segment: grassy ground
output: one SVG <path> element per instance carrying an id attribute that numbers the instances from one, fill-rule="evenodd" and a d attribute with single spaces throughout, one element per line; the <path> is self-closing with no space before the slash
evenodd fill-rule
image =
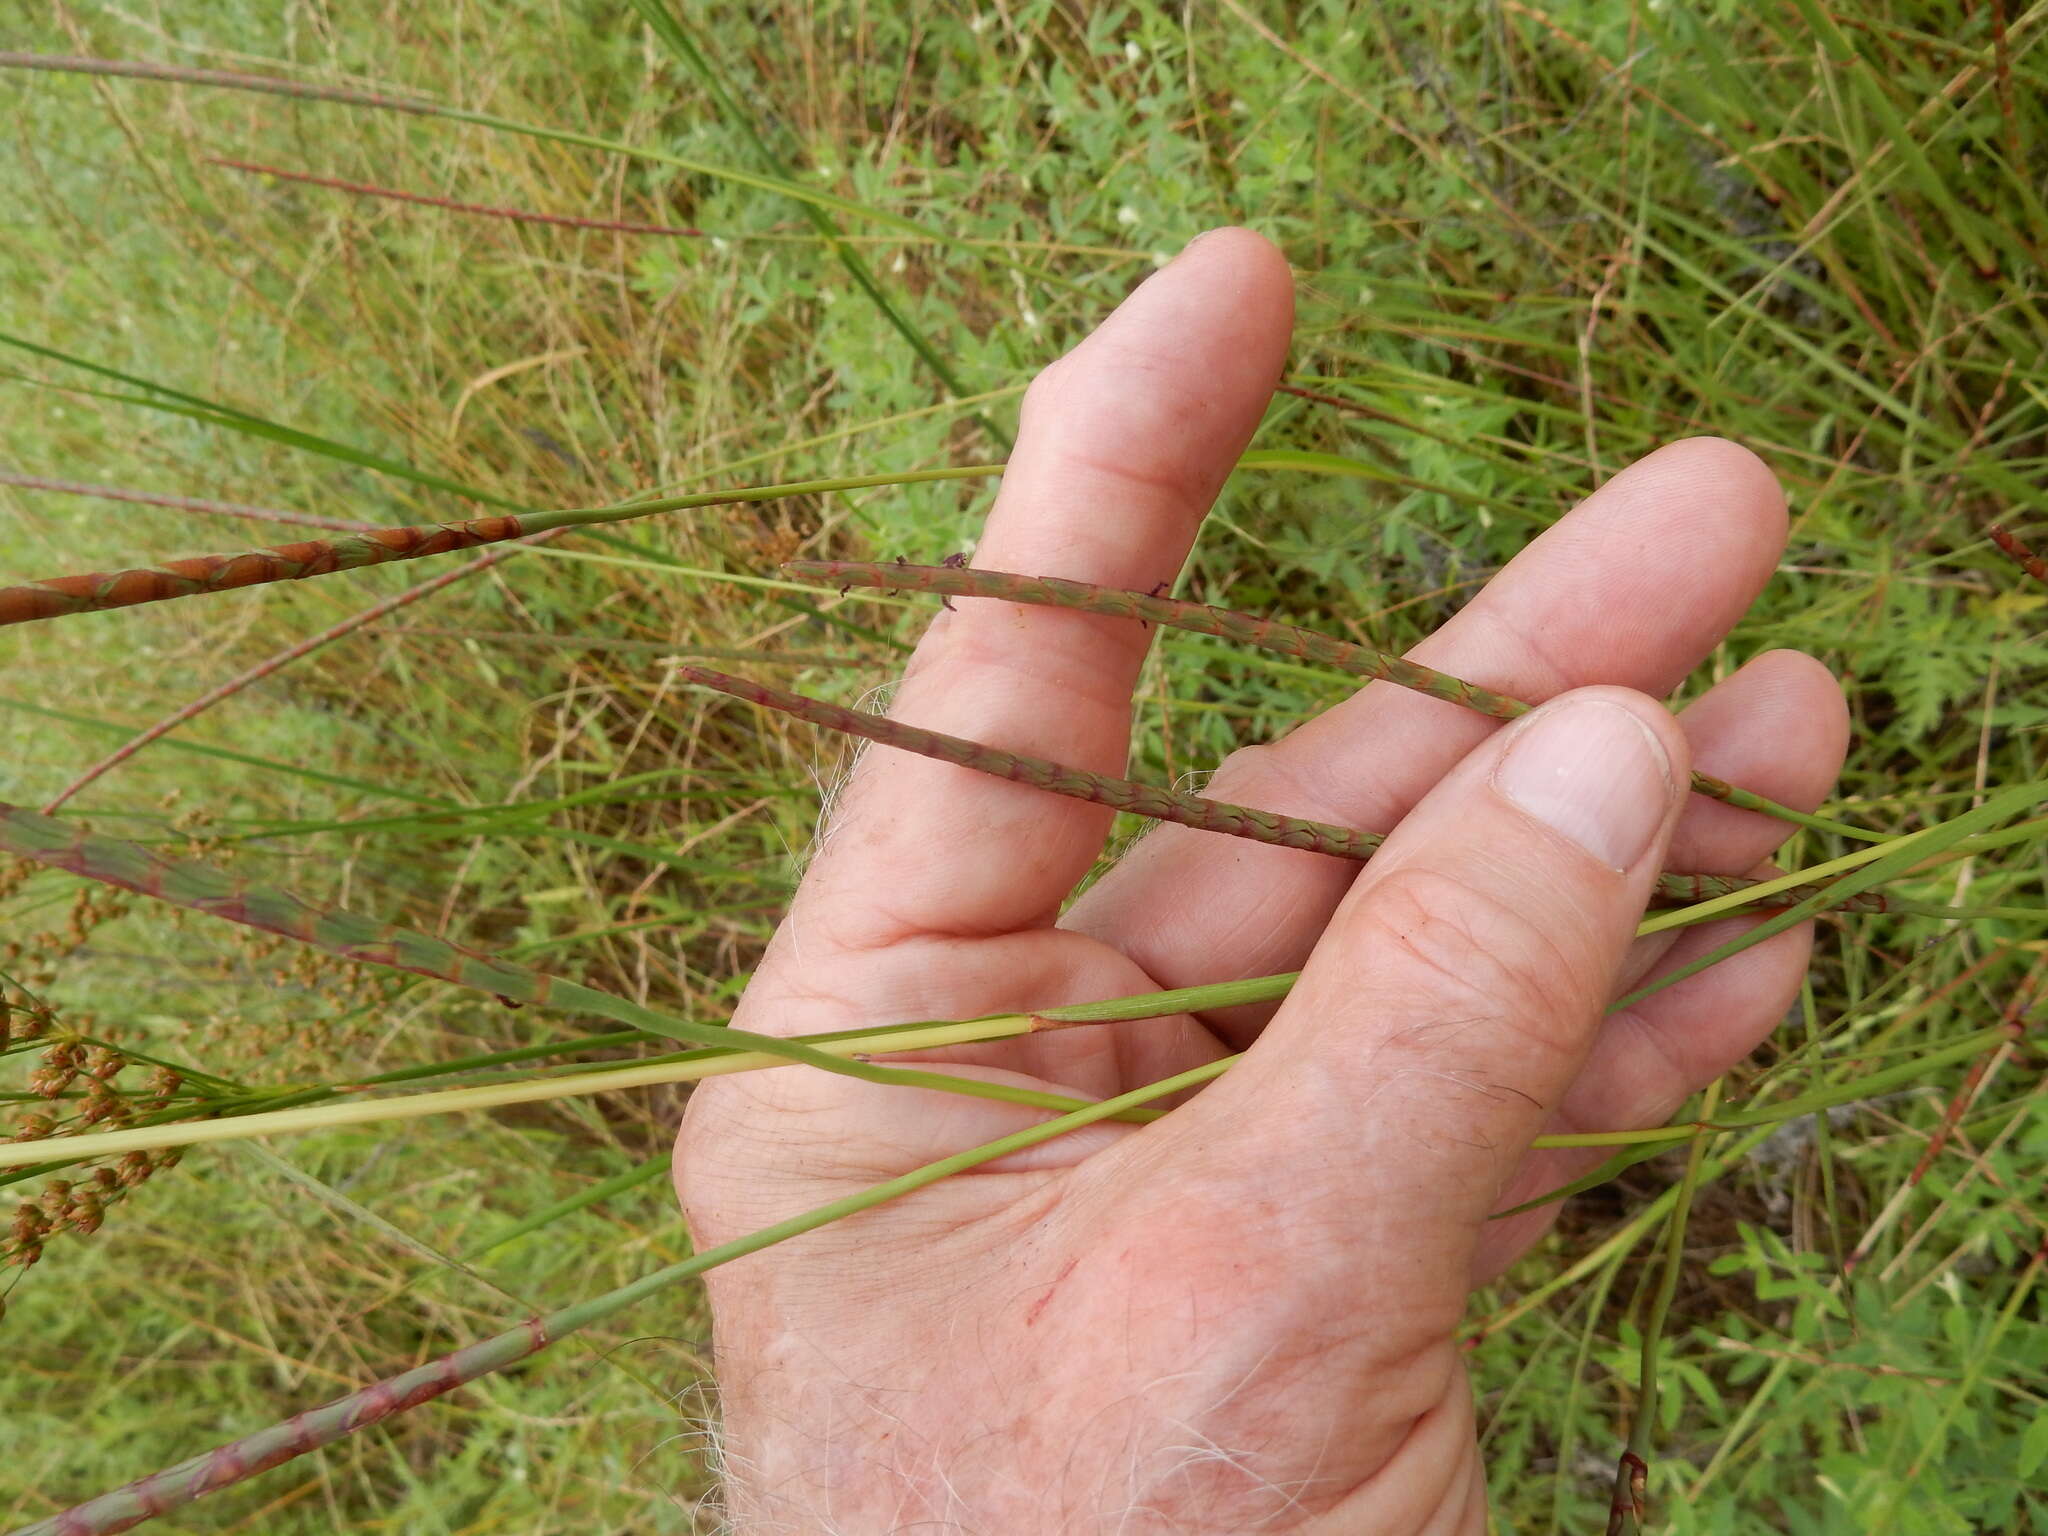
<path id="1" fill-rule="evenodd" d="M 1796 529 L 1780 578 L 1698 684 L 1775 645 L 1809 648 L 1844 674 L 1858 727 L 1839 812 L 1911 831 L 2041 771 L 2042 598 L 1985 541 L 1988 520 L 2027 525 L 2048 463 L 2044 12 L 2001 4 L 1336 6 L 689 6 L 700 69 L 611 7 L 355 8 L 209 1 L 173 8 L 64 4 L 7 27 L 8 47 L 270 72 L 416 95 L 618 140 L 700 168 L 415 116 L 154 83 L 0 72 L 9 231 L 0 249 L 6 331 L 531 505 L 1000 459 L 1023 383 L 1198 228 L 1244 220 L 1281 242 L 1298 269 L 1302 318 L 1289 380 L 1328 399 L 1283 396 L 1203 536 L 1185 590 L 1397 647 L 1436 625 L 1536 529 L 1655 443 L 1716 430 L 1762 452 L 1789 489 Z M 523 554 L 263 681 L 104 779 L 72 807 L 104 832 L 199 842 L 235 868 L 541 963 L 698 1019 L 722 1019 L 786 898 L 838 748 L 676 688 L 672 659 L 744 650 L 762 675 L 844 699 L 888 680 L 919 617 L 911 606 L 807 600 L 754 579 L 797 549 L 934 558 L 967 546 L 989 489 L 968 481 L 680 513 Z M 0 1514 L 25 1520 L 484 1332 L 526 1307 L 601 1289 L 688 1251 L 663 1184 L 650 1181 L 455 1268 L 495 1232 L 659 1153 L 678 1100 L 655 1092 L 197 1153 L 140 1187 L 90 1239 L 66 1232 L 7 1291 Z M 2047 1435 L 2038 1059 L 2001 1051 L 1708 1165 L 1670 1326 L 1652 1497 L 1676 1531 L 2038 1530 Z M 162 1522 L 164 1531 L 708 1531 L 701 1311 L 677 1295 L 534 1363 Z M 70 877 L 42 873 L 5 887 L 6 964 L 80 1031 L 255 1086 L 331 1081 L 559 1038 L 565 1021 L 315 965 L 206 921 L 81 900 Z M 1479 1303 L 1475 1366 L 1502 1530 L 1595 1530 L 1630 1413 L 1668 1158 L 1578 1200 L 1547 1247 Z M 461 559 L 0 632 L 0 800 L 40 804 L 106 748 L 257 660 Z M 471 514 L 462 497 L 79 388 L 135 392 L 40 354 L 1 348 L 0 470 L 397 524 Z M 1941 1046 L 2025 1002 L 2043 949 L 2040 924 L 1890 917 L 1830 928 L 1806 1008 L 1728 1091 L 1803 1089 Z M 1181 776 L 1341 695 L 1340 679 L 1166 634 L 1143 687 L 1136 777 Z M 0 486 L 0 565 L 14 579 L 274 541 L 261 524 Z M 223 169 L 222 156 L 487 205 L 705 229 L 705 239 L 517 224 Z M 2038 901 L 2037 844 L 1911 882 L 1924 900 Z M 843 199 L 837 247 L 764 174 Z M 1975 1096 L 1954 1134 L 1933 1140 L 1959 1087 Z M 0 1083 L 16 1098 L 37 1054 L 19 1052 Z M 0 1136 L 41 1105 L 0 1099 Z M 1801 863 L 1848 850 L 1807 835 Z"/>

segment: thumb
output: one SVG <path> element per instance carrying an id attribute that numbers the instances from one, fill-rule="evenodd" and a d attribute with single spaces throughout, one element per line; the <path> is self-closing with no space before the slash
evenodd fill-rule
<path id="1" fill-rule="evenodd" d="M 1690 756 L 1681 728 L 1655 700 L 1604 686 L 1563 694 L 1478 746 L 1397 826 L 1335 913 L 1290 997 L 1238 1068 L 1193 1104 L 1225 1113 L 1205 1143 L 1245 1179 L 1264 1168 L 1269 1203 L 1273 1169 L 1287 1169 L 1286 1222 L 1291 1233 L 1396 1267 L 1400 1278 L 1457 1313 L 1478 1233 L 1528 1144 L 1560 1102 L 1590 1047 L 1683 803 Z M 1248 1136 L 1256 1138 L 1257 1158 L 1228 1154 Z"/>

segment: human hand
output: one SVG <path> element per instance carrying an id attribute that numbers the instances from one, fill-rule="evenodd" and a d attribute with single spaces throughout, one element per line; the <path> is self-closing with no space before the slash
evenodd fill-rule
<path id="1" fill-rule="evenodd" d="M 1617 477 L 1543 534 L 1414 656 L 1471 682 L 1551 704 L 1509 727 L 1376 683 L 1277 742 L 1232 754 L 1207 790 L 1218 799 L 1393 834 L 1368 866 L 1171 827 L 1155 829 L 1064 915 L 1061 907 L 1100 851 L 1109 812 L 902 753 L 867 753 L 733 1023 L 776 1035 L 1031 1009 L 1307 967 L 1280 1006 L 1053 1032 L 928 1055 L 957 1073 L 1102 1098 L 1243 1050 L 1243 1061 L 1157 1124 L 1090 1126 L 711 1273 L 730 1510 L 741 1532 L 1458 1532 L 1484 1529 L 1484 1481 L 1455 1333 L 1465 1295 L 1541 1233 L 1548 1211 L 1489 1222 L 1489 1213 L 1570 1180 L 1600 1154 L 1528 1149 L 1539 1133 L 1652 1126 L 1757 1044 L 1796 993 L 1810 938 L 1797 928 L 1607 1017 L 1617 993 L 1728 939 L 1728 923 L 1632 941 L 1657 870 L 1749 873 L 1783 838 L 1782 824 L 1683 793 L 1691 765 L 1805 809 L 1833 784 L 1847 736 L 1834 679 L 1797 653 L 1763 655 L 1672 718 L 1657 702 L 1716 646 L 1771 574 L 1786 532 L 1782 495 L 1758 459 L 1729 443 L 1698 439 L 1669 445 Z M 1292 282 L 1282 258 L 1255 234 L 1223 230 L 1200 239 L 1035 383 L 976 565 L 1146 589 L 1173 575 L 1271 395 L 1290 339 Z M 677 1188 L 705 1247 L 1046 1118 L 1042 1110 L 780 1069 L 701 1084 L 678 1141 Z M 894 701 L 904 720 L 1109 773 L 1122 771 L 1144 628 L 1099 616 L 977 600 L 936 616 Z"/>

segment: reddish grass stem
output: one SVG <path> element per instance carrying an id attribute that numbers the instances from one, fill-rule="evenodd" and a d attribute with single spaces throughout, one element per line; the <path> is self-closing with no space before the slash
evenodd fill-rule
<path id="1" fill-rule="evenodd" d="M 0 484 L 34 490 L 159 506 L 205 514 L 292 525 L 349 533 L 365 532 L 380 526 L 372 523 L 314 514 L 204 499 L 146 493 L 113 486 L 46 478 L 0 470 Z"/>
<path id="2" fill-rule="evenodd" d="M 747 702 L 782 712 L 824 728 L 1060 795 L 1153 819 L 1279 846 L 1365 862 L 1384 841 L 1382 835 L 1251 808 L 1097 773 L 1045 759 L 1005 750 L 695 666 L 678 669 L 687 680 Z M 1682 906 L 1748 889 L 1759 882 L 1732 876 L 1665 873 L 1659 876 L 1655 893 L 1658 904 Z M 1768 897 L 1771 906 L 1790 906 L 1819 894 L 1821 887 L 1802 884 Z M 1843 910 L 1883 911 L 1885 897 L 1866 891 L 1842 902 Z"/>
<path id="3" fill-rule="evenodd" d="M 207 163 L 238 171 L 334 189 L 361 196 L 412 203 L 456 212 L 520 222 L 619 233 L 704 238 L 706 231 L 692 227 L 578 217 L 456 201 L 452 199 L 324 176 L 223 157 L 207 157 Z"/>
<path id="4" fill-rule="evenodd" d="M 2048 563 L 2001 524 L 1993 523 L 1987 526 L 1987 532 L 1995 545 L 2032 578 L 2048 585 Z"/>
<path id="5" fill-rule="evenodd" d="M 1044 578 L 959 567 L 873 562 L 799 560 L 783 566 L 792 577 L 828 585 L 987 598 L 1098 613 L 1202 633 L 1327 666 L 1357 676 L 1388 682 L 1496 719 L 1513 720 L 1534 706 L 1397 656 L 1270 619 L 1207 605 L 1058 578 Z M 1795 810 L 1696 771 L 1691 786 L 1699 794 L 1785 821 L 1838 833 L 1855 830 Z"/>

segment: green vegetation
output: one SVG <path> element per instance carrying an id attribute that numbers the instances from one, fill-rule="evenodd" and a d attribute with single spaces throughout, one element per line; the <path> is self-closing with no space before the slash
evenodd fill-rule
<path id="1" fill-rule="evenodd" d="M 1775 645 L 1810 649 L 1845 677 L 1857 733 L 1833 817 L 1912 834 L 2040 778 L 2047 594 L 1990 545 L 1991 522 L 2029 534 L 2048 464 L 2046 11 L 1985 4 L 1334 6 L 689 6 L 687 29 L 612 7 L 352 8 L 200 0 L 165 13 L 74 0 L 7 29 L 7 47 L 271 75 L 467 108 L 453 118 L 159 81 L 0 70 L 10 217 L 1 270 L 0 471 L 395 526 L 999 461 L 1026 381 L 1199 228 L 1241 220 L 1280 241 L 1299 272 L 1300 326 L 1285 393 L 1207 527 L 1180 591 L 1397 652 L 1436 625 L 1539 527 L 1658 442 L 1710 430 L 1755 447 L 1785 482 L 1796 521 L 1780 578 L 1696 685 Z M 2004 915 L 1829 917 L 1802 1015 L 1720 1089 L 1722 1135 L 1631 1144 L 1533 1256 L 1475 1304 L 1473 1360 L 1501 1530 L 1597 1530 L 1637 1406 L 1644 1331 L 1663 1318 L 1647 1451 L 1653 1516 L 1675 1531 L 2023 1532 L 2048 1522 L 2048 1362 L 2039 1048 L 1984 1034 L 2032 1006 L 2043 955 L 2038 826 L 1885 889 Z M 967 547 L 992 489 L 971 475 L 681 509 L 530 547 L 291 662 L 110 771 L 64 809 L 94 829 L 564 976 L 666 1018 L 721 1023 L 785 902 L 842 751 L 808 727 L 690 690 L 679 668 L 706 659 L 851 704 L 892 675 L 922 616 L 915 600 L 817 593 L 775 573 L 794 554 L 931 561 Z M 3 1274 L 0 1524 L 22 1523 L 364 1383 L 689 1257 L 660 1163 L 682 1090 L 659 1087 L 198 1149 L 107 1196 L 100 1229 L 50 1232 L 39 1264 Z M 0 1061 L 0 1139 L 43 1115 L 255 1092 L 266 1103 L 385 1075 L 423 1090 L 660 1052 L 643 1034 L 341 961 L 29 865 L 0 869 L 0 969 L 57 1009 L 53 1030 Z M 526 1363 L 166 1518 L 166 1532 L 715 1530 L 704 1315 L 683 1286 Z M 297 642 L 473 557 L 450 556 L 0 631 L 0 801 L 41 806 L 128 736 Z M 1170 630 L 1145 675 L 1132 777 L 1167 784 L 1345 694 L 1341 674 Z M 0 581 L 21 581 L 316 536 L 223 515 L 0 485 Z M 582 221 L 698 228 L 702 237 L 516 221 L 233 170 L 220 159 Z M 0 1212 L 78 1206 L 44 1171 L 0 1169 Z M 1785 867 L 1820 866 L 1863 845 L 1807 828 Z M 74 1034 L 73 1077 L 46 1103 L 29 1081 Z"/>

